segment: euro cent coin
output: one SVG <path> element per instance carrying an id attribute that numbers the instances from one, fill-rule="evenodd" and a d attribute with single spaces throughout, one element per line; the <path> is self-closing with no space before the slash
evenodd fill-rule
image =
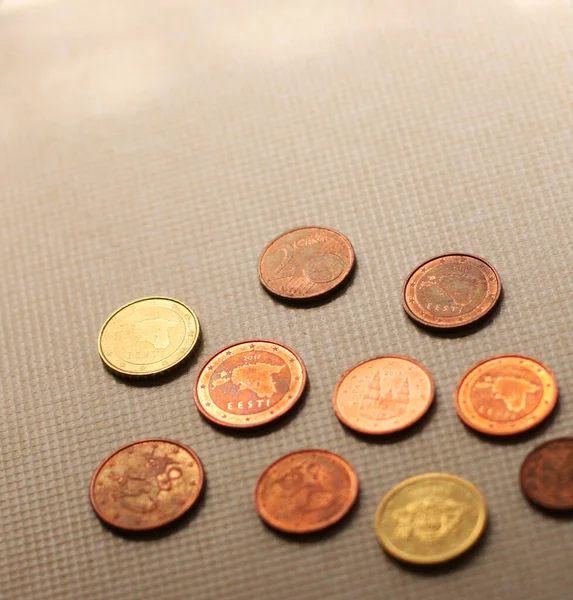
<path id="1" fill-rule="evenodd" d="M 520 480 L 523 493 L 531 502 L 545 509 L 560 511 L 573 510 L 573 438 L 560 438 L 551 440 L 535 448 L 525 459 L 520 470 Z"/>
<path id="2" fill-rule="evenodd" d="M 220 351 L 207 362 L 200 372 L 196 382 L 195 393 L 195 401 L 199 410 L 206 418 L 219 425 L 237 428 L 246 428 L 265 424 L 282 416 L 295 405 L 303 393 L 307 379 L 306 369 L 300 357 L 291 349 L 277 342 L 262 340 L 253 340 L 239 343 L 228 347 Z"/>
<path id="3" fill-rule="evenodd" d="M 357 499 L 359 487 L 358 477 L 354 469 L 346 460 L 334 453 L 324 450 L 302 450 L 286 455 L 269 466 L 263 473 L 258 481 L 255 492 L 255 502 L 257 511 L 262 519 L 270 526 L 283 532 L 299 534 L 309 533 L 324 529 L 341 520 L 350 510 Z"/>
<path id="4" fill-rule="evenodd" d="M 399 484 L 384 497 L 376 513 L 374 525 L 378 539 L 386 552 L 400 560 L 416 564 L 437 564 L 453 559 L 470 549 L 478 540 L 485 530 L 487 519 L 486 503 L 480 491 L 471 483 L 457 476 L 439 473 L 429 473 L 410 478 Z"/>
<path id="5" fill-rule="evenodd" d="M 501 281 L 496 269 L 483 259 L 467 254 L 447 254 L 429 260 L 417 267 L 408 277 L 403 287 L 403 306 L 407 314 L 418 323 L 432 328 L 447 329 L 466 326 L 484 317 L 496 306 L 501 294 Z"/>
<path id="6" fill-rule="evenodd" d="M 160 297 L 149 297 L 134 301 L 122 307 L 112 314 L 102 327 L 98 342 L 99 353 L 106 366 L 117 374 L 132 377 L 152 376 L 170 370 L 186 359 L 195 347 L 200 331 L 199 322 L 194 312 L 182 302 L 170 298 Z"/>
<path id="7" fill-rule="evenodd" d="M 204 471 L 199 457 L 188 447 L 178 442 L 162 439 L 149 439 L 134 442 L 120 448 L 103 461 L 92 477 L 90 488 L 90 498 L 92 506 L 98 517 L 111 526 L 130 531 L 143 531 L 158 528 L 173 522 L 184 514 L 195 504 L 201 493 L 204 482 Z"/>
<path id="8" fill-rule="evenodd" d="M 306 227 L 293 230 L 283 234 L 270 243 L 262 253 L 259 263 L 259 274 L 262 285 L 272 294 L 286 299 L 299 300 L 315 299 L 331 292 L 345 281 L 352 271 L 355 261 L 355 253 L 349 240 L 339 232 L 324 227 Z"/>
<path id="9" fill-rule="evenodd" d="M 392 355 L 366 360 L 346 372 L 339 381 L 334 392 L 333 401 L 334 410 L 339 420 L 347 426 L 359 432 L 369 434 L 388 434 L 404 429 L 418 421 L 429 410 L 434 398 L 434 384 L 430 373 L 422 364 L 408 357 Z"/>
<path id="10" fill-rule="evenodd" d="M 489 358 L 479 363 L 467 372 L 459 383 L 456 391 L 455 404 L 458 415 L 466 425 L 482 433 L 500 436 L 518 434 L 533 428 L 549 416 L 556 406 L 558 395 L 558 387 L 555 377 L 548 368 L 534 359 L 518 355 L 506 355 Z"/>

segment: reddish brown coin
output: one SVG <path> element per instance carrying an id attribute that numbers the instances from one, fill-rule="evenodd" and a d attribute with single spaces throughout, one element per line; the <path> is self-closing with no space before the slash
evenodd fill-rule
<path id="1" fill-rule="evenodd" d="M 228 347 L 219 352 L 208 361 L 201 371 L 196 382 L 195 399 L 198 408 L 205 417 L 220 425 L 237 428 L 244 428 L 262 425 L 280 417 L 293 407 L 301 396 L 305 388 L 307 376 L 305 367 L 301 359 L 294 351 L 283 345 L 276 342 L 263 340 L 244 341 Z"/>
<path id="2" fill-rule="evenodd" d="M 408 427 L 420 419 L 429 410 L 434 398 L 434 384 L 430 373 L 422 364 L 408 357 L 392 355 L 366 360 L 346 372 L 339 381 L 334 392 L 333 401 L 334 410 L 339 420 L 352 429 L 366 434 L 386 434 L 395 432 Z"/>
<path id="3" fill-rule="evenodd" d="M 426 261 L 414 270 L 405 282 L 403 292 L 403 306 L 407 314 L 418 323 L 429 327 L 446 329 L 466 326 L 484 317 L 496 306 L 501 294 L 501 280 L 496 270 L 484 259 L 467 254 L 447 254 Z"/>
<path id="4" fill-rule="evenodd" d="M 158 528 L 173 522 L 189 510 L 200 496 L 204 482 L 204 471 L 199 457 L 188 447 L 178 442 L 162 439 L 148 439 L 134 442 L 120 448 L 103 461 L 92 477 L 90 488 L 90 498 L 92 506 L 99 518 L 112 526 L 131 531 L 143 531 Z"/>
<path id="5" fill-rule="evenodd" d="M 286 455 L 269 466 L 260 477 L 255 490 L 255 501 L 257 510 L 261 518 L 269 525 L 283 532 L 300 534 L 313 532 L 329 527 L 343 518 L 351 509 L 357 498 L 359 486 L 358 477 L 352 466 L 340 456 L 325 450 L 302 450 Z"/>
<path id="6" fill-rule="evenodd" d="M 548 368 L 534 359 L 518 355 L 506 355 L 486 359 L 470 369 L 458 384 L 455 403 L 459 417 L 468 426 L 483 433 L 501 436 L 517 434 L 531 429 L 547 418 L 556 406 L 558 395 L 558 387 L 554 376 Z"/>
<path id="7" fill-rule="evenodd" d="M 304 300 L 317 298 L 329 293 L 343 283 L 351 272 L 355 261 L 353 246 L 345 236 L 331 229 L 320 227 L 306 227 L 293 230 L 283 234 L 270 243 L 262 253 L 259 263 L 259 274 L 261 283 L 269 292 L 286 299 Z"/>
<path id="8" fill-rule="evenodd" d="M 524 494 L 533 503 L 547 509 L 554 510 L 573 510 L 573 438 L 559 438 L 547 442 L 537 447 L 527 456 L 522 465 L 520 473 L 521 486 Z"/>

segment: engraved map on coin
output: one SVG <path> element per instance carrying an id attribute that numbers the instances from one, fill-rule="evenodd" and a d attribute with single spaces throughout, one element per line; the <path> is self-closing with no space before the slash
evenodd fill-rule
<path id="1" fill-rule="evenodd" d="M 355 501 L 358 489 L 358 481 L 354 470 L 340 457 L 330 452 L 317 450 L 307 450 L 290 454 L 278 460 L 265 471 L 258 482 L 256 492 L 257 509 L 262 518 L 269 524 L 281 530 L 296 533 L 303 533 L 322 529 L 337 521 L 345 515 Z"/>
<path id="2" fill-rule="evenodd" d="M 176 519 L 193 505 L 201 492 L 203 481 L 203 469 L 199 459 L 193 451 L 181 444 L 167 440 L 155 440 L 151 439 L 133 443 L 116 451 L 102 463 L 93 476 L 90 488 L 90 498 L 94 509 L 100 518 L 113 526 L 131 530 L 145 530 L 161 526 Z"/>
<path id="3" fill-rule="evenodd" d="M 157 349 L 164 350 L 170 345 L 170 339 L 169 334 L 171 329 L 175 328 L 180 325 L 180 321 L 176 321 L 159 318 L 147 319 L 133 324 L 133 333 L 139 342 L 147 342 L 151 344 Z"/>

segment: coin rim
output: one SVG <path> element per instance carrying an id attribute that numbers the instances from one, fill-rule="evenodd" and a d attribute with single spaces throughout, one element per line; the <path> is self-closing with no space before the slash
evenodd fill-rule
<path id="1" fill-rule="evenodd" d="M 259 477 L 256 484 L 254 494 L 255 507 L 258 515 L 269 526 L 284 533 L 293 534 L 307 534 L 323 530 L 339 522 L 351 511 L 357 500 L 359 492 L 360 486 L 359 478 L 356 470 L 345 458 L 336 453 L 329 450 L 310 448 L 293 451 L 280 457 L 267 466 Z M 351 494 L 349 502 L 345 505 L 341 511 L 327 520 L 317 525 L 303 528 L 296 529 L 283 526 L 280 521 L 267 514 L 262 507 L 262 501 L 260 498 L 260 490 L 264 479 L 268 472 L 278 463 L 289 458 L 295 454 L 317 453 L 332 456 L 342 463 L 351 480 L 350 490 Z"/>
<path id="2" fill-rule="evenodd" d="M 573 501 L 571 505 L 566 507 L 550 505 L 532 497 L 524 484 L 524 472 L 527 463 L 530 458 L 539 451 L 543 450 L 547 446 L 559 442 L 569 442 L 573 447 L 573 437 L 564 437 L 555 438 L 545 441 L 534 448 L 527 454 L 522 463 L 519 471 L 520 487 L 525 498 L 534 505 L 547 510 L 566 513 L 573 510 Z"/>
<path id="3" fill-rule="evenodd" d="M 114 528 L 121 529 L 127 531 L 140 532 L 161 528 L 177 520 L 193 507 L 200 497 L 204 487 L 205 477 L 204 467 L 197 453 L 185 444 L 171 439 L 163 438 L 147 438 L 138 440 L 124 445 L 118 448 L 106 457 L 99 465 L 93 474 L 90 482 L 89 493 L 90 503 L 98 518 Z M 199 473 L 197 489 L 194 499 L 183 506 L 176 515 L 161 523 L 142 527 L 125 527 L 110 520 L 104 516 L 98 508 L 95 498 L 95 488 L 98 476 L 107 463 L 115 456 L 122 451 L 130 447 L 143 443 L 152 443 L 155 442 L 174 444 L 190 454 L 197 463 Z"/>
<path id="4" fill-rule="evenodd" d="M 471 549 L 483 535 L 488 521 L 488 514 L 487 503 L 483 495 L 477 486 L 469 481 L 459 476 L 446 473 L 433 472 L 414 476 L 402 481 L 386 493 L 378 507 L 375 514 L 374 527 L 378 541 L 386 552 L 396 558 L 412 564 L 439 564 L 456 558 Z M 383 513 L 391 499 L 401 490 L 414 483 L 435 478 L 445 479 L 456 482 L 471 490 L 480 502 L 478 510 L 478 519 L 474 528 L 464 543 L 453 550 L 429 557 L 422 558 L 405 552 L 394 546 L 390 540 L 385 540 L 378 526 Z"/>
<path id="5" fill-rule="evenodd" d="M 201 414 L 210 421 L 218 425 L 226 427 L 240 429 L 260 427 L 265 425 L 281 417 L 290 411 L 299 401 L 305 391 L 308 380 L 308 376 L 306 367 L 301 357 L 293 350 L 288 346 L 282 343 L 267 339 L 249 339 L 231 344 L 221 349 L 211 356 L 202 366 L 196 378 L 194 388 L 194 400 L 197 407 Z M 209 364 L 217 357 L 221 354 L 230 349 L 243 344 L 251 344 L 253 343 L 265 343 L 280 346 L 292 354 L 301 367 L 302 377 L 299 393 L 293 397 L 292 401 L 285 407 L 283 411 L 271 415 L 269 419 L 265 421 L 256 423 L 231 423 L 218 419 L 207 411 L 200 401 L 199 392 L 199 382 L 203 373 Z"/>
<path id="6" fill-rule="evenodd" d="M 104 323 L 100 330 L 98 337 L 98 350 L 101 360 L 104 362 L 105 366 L 115 373 L 126 377 L 141 378 L 150 377 L 167 372 L 176 367 L 187 358 L 194 349 L 200 334 L 200 325 L 198 317 L 195 313 L 188 305 L 181 301 L 170 297 L 162 296 L 149 296 L 140 298 L 123 305 L 112 313 Z M 162 300 L 177 303 L 190 312 L 195 324 L 195 334 L 188 350 L 175 362 L 163 368 L 144 372 L 146 373 L 140 373 L 122 370 L 110 362 L 106 357 L 102 347 L 102 338 L 105 329 L 114 317 L 123 310 L 134 304 L 151 300 Z"/>
<path id="7" fill-rule="evenodd" d="M 356 262 L 356 256 L 354 248 L 351 242 L 345 235 L 338 231 L 331 228 L 320 226 L 304 226 L 291 229 L 280 234 L 265 246 L 259 258 L 258 267 L 259 280 L 262 285 L 271 295 L 284 299 L 294 301 L 301 301 L 310 300 L 322 297 L 332 292 L 341 286 L 347 279 L 353 270 Z M 351 260 L 349 266 L 344 270 L 340 280 L 337 284 L 325 291 L 318 292 L 302 297 L 290 296 L 282 294 L 270 288 L 263 278 L 262 269 L 263 260 L 270 247 L 281 238 L 295 232 L 306 229 L 320 229 L 339 236 L 348 244 L 351 252 Z"/>
<path id="8" fill-rule="evenodd" d="M 355 365 L 346 371 L 339 379 L 335 387 L 332 400 L 334 412 L 339 420 L 346 426 L 351 429 L 360 433 L 371 435 L 386 435 L 407 429 L 416 423 L 427 414 L 435 400 L 435 384 L 432 376 L 429 370 L 420 362 L 412 358 L 402 355 L 394 354 L 384 355 L 367 359 Z M 344 417 L 339 409 L 337 400 L 340 387 L 348 375 L 353 371 L 364 364 L 382 359 L 392 359 L 394 358 L 401 359 L 411 363 L 418 367 L 428 376 L 430 383 L 430 399 L 423 411 L 417 415 L 415 419 L 394 428 L 383 431 L 375 431 L 356 426 Z"/>
<path id="9" fill-rule="evenodd" d="M 426 327 L 434 329 L 457 329 L 465 327 L 474 323 L 486 317 L 497 305 L 500 299 L 502 291 L 502 284 L 500 275 L 493 265 L 481 256 L 462 252 L 452 252 L 439 255 L 426 260 L 413 269 L 404 281 L 402 288 L 402 306 L 408 316 L 418 323 Z M 497 284 L 497 290 L 496 295 L 488 308 L 471 319 L 460 323 L 435 323 L 427 321 L 414 313 L 408 304 L 406 291 L 408 284 L 411 279 L 422 267 L 432 261 L 451 256 L 469 257 L 482 262 L 492 270 L 496 278 Z"/>
<path id="10" fill-rule="evenodd" d="M 457 414 L 461 421 L 470 428 L 483 434 L 492 436 L 503 437 L 521 434 L 534 428 L 548 418 L 553 412 L 557 405 L 559 394 L 559 387 L 554 373 L 543 363 L 529 356 L 517 354 L 506 354 L 493 356 L 482 360 L 474 365 L 466 371 L 458 383 L 454 395 L 454 403 Z M 544 369 L 553 382 L 554 392 L 549 405 L 549 409 L 544 412 L 533 421 L 530 420 L 524 427 L 518 428 L 512 431 L 505 431 L 486 429 L 473 421 L 462 411 L 460 403 L 460 393 L 463 383 L 471 373 L 485 363 L 491 362 L 506 358 L 511 358 L 524 359 L 535 363 Z M 533 415 L 538 407 L 531 413 L 521 418 L 523 419 Z M 547 393 L 544 388 L 543 393 Z"/>

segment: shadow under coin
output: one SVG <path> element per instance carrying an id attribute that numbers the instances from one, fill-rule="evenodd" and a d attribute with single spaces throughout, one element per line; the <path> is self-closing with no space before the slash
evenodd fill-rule
<path id="1" fill-rule="evenodd" d="M 113 526 L 100 519 L 102 528 L 108 530 L 113 534 L 124 539 L 137 542 L 161 539 L 177 532 L 183 529 L 198 516 L 204 505 L 206 500 L 207 490 L 207 481 L 204 481 L 203 488 L 199 497 L 190 509 L 185 513 L 174 521 L 156 529 L 141 531 L 132 531 L 120 529 Z"/>
<path id="2" fill-rule="evenodd" d="M 299 413 L 302 409 L 307 397 L 310 387 L 310 382 L 307 380 L 305 388 L 299 399 L 286 413 L 267 423 L 252 427 L 232 427 L 223 425 L 210 420 L 199 411 L 205 422 L 221 433 L 238 438 L 255 438 L 264 436 L 272 433 L 283 427 L 287 426 Z"/>
<path id="3" fill-rule="evenodd" d="M 195 346 L 189 356 L 180 363 L 165 372 L 153 375 L 142 377 L 124 375 L 116 372 L 105 365 L 107 371 L 113 375 L 115 379 L 122 383 L 136 387 L 148 388 L 153 387 L 157 387 L 171 383 L 176 379 L 187 373 L 197 364 L 203 345 L 202 335 L 200 335 Z"/>
<path id="4" fill-rule="evenodd" d="M 450 329 L 433 327 L 430 325 L 420 323 L 406 313 L 409 319 L 417 326 L 419 330 L 432 336 L 448 339 L 462 338 L 473 334 L 489 325 L 498 317 L 503 300 L 504 293 L 502 288 L 499 300 L 489 313 L 470 324 Z"/>
<path id="5" fill-rule="evenodd" d="M 350 527 L 358 510 L 361 499 L 360 500 L 360 492 L 355 502 L 347 514 L 341 520 L 330 526 L 322 530 L 305 534 L 289 533 L 278 530 L 272 527 L 262 520 L 262 522 L 267 530 L 273 533 L 273 534 L 289 543 L 297 545 L 318 543 L 324 540 L 328 540 L 342 531 Z"/>

